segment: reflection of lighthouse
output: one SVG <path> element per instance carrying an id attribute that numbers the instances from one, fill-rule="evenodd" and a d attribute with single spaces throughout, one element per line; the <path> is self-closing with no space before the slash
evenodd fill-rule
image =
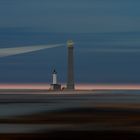
<path id="1" fill-rule="evenodd" d="M 61 90 L 61 85 L 57 83 L 57 72 L 55 70 L 55 68 L 52 74 L 52 79 L 51 90 Z"/>

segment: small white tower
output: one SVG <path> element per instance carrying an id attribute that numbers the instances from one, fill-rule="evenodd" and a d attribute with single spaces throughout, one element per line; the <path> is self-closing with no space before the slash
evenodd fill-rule
<path id="1" fill-rule="evenodd" d="M 53 75 L 53 79 L 52 83 L 53 85 L 57 84 L 57 73 L 54 68 Z"/>
<path id="2" fill-rule="evenodd" d="M 53 90 L 58 91 L 56 90 L 61 90 L 61 86 L 62 85 L 58 84 L 57 79 L 57 73 L 55 69 L 54 68 L 52 75 L 52 84 L 50 85 L 50 89 Z"/>

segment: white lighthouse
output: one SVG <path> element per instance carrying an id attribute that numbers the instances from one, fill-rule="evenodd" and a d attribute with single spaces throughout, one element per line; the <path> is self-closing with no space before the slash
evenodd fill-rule
<path id="1" fill-rule="evenodd" d="M 52 73 L 53 79 L 52 83 L 53 85 L 57 84 L 57 73 L 54 68 L 53 75 Z"/>
<path id="2" fill-rule="evenodd" d="M 56 90 L 61 90 L 61 86 L 62 85 L 58 84 L 57 79 L 57 73 L 55 69 L 54 68 L 52 75 L 52 84 L 50 85 L 50 89 L 53 90 L 58 91 Z"/>

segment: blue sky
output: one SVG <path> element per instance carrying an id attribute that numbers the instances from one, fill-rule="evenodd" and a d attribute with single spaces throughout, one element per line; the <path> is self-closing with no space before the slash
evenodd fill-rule
<path id="1" fill-rule="evenodd" d="M 77 83 L 140 83 L 140 77 L 139 73 L 140 71 L 140 28 L 140 0 L 0 0 L 0 48 L 36 45 L 64 43 L 69 39 L 73 39 L 75 43 L 75 78 Z M 57 48 L 26 54 L 8 57 L 4 58 L 0 58 L 0 83 L 42 83 L 51 81 L 51 72 L 54 67 L 56 68 L 59 74 L 59 78 L 60 82 L 66 82 L 66 47 L 61 48 Z"/>
<path id="2" fill-rule="evenodd" d="M 136 31 L 140 31 L 140 7 L 139 9 L 140 1 L 138 0 L 82 0 L 70 0 L 72 1 L 66 0 L 26 0 L 0 0 L 0 28 L 7 27 L 23 27 L 30 28 L 33 30 L 41 31 L 60 32 L 83 32 L 81 33 L 90 32 L 117 32 Z"/>

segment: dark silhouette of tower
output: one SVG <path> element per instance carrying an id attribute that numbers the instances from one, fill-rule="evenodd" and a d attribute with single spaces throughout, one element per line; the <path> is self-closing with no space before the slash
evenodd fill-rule
<path id="1" fill-rule="evenodd" d="M 68 52 L 68 60 L 67 75 L 67 90 L 74 90 L 75 89 L 74 80 L 74 56 L 73 52 L 74 48 L 74 42 L 71 40 L 67 42 Z"/>

